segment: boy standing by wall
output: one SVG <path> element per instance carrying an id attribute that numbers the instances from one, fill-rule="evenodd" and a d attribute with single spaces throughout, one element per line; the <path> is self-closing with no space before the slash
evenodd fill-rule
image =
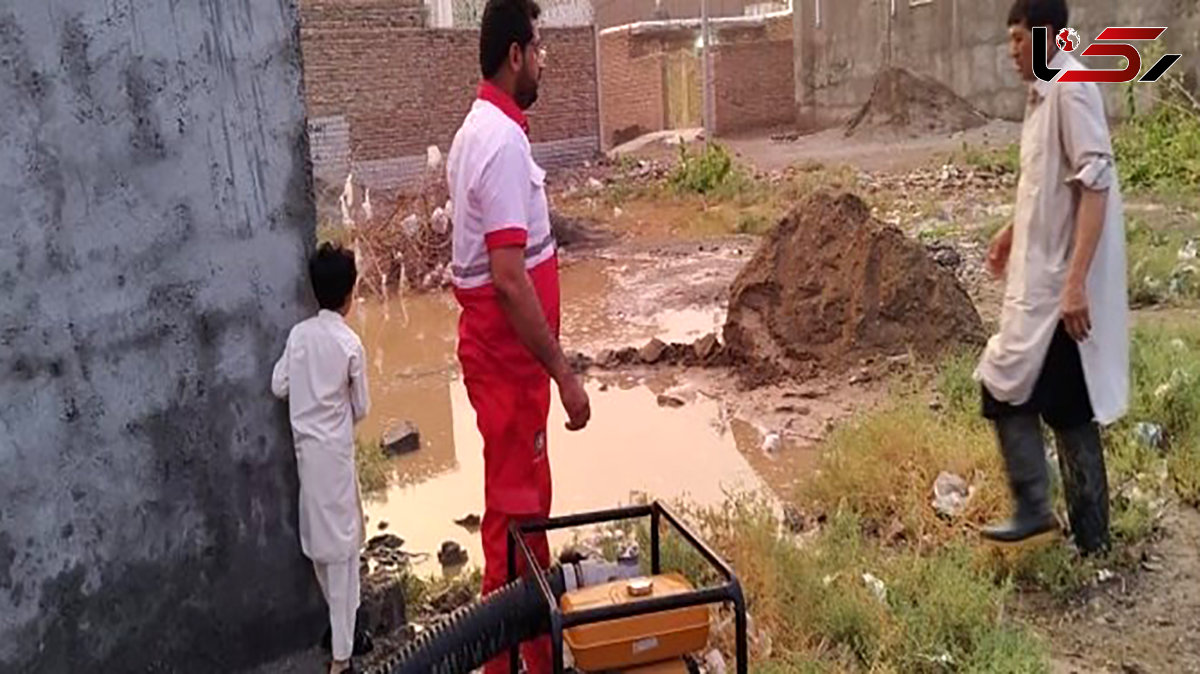
<path id="1" fill-rule="evenodd" d="M 273 369 L 272 392 L 279 398 L 288 400 L 300 481 L 299 526 L 303 553 L 313 561 L 317 579 L 329 607 L 333 658 L 330 674 L 352 671 L 351 660 L 360 593 L 359 558 L 364 532 L 355 458 L 354 425 L 367 415 L 369 403 L 362 342 L 345 322 L 358 274 L 352 253 L 324 243 L 310 261 L 309 270 L 320 312 L 291 329 L 283 355 Z"/>
<path id="2" fill-rule="evenodd" d="M 1070 523 L 1077 547 L 1086 555 L 1109 547 L 1108 484 L 1098 424 L 1115 423 L 1127 410 L 1129 381 L 1129 338 L 1124 225 L 1118 180 L 1101 93 L 1094 83 L 1044 82 L 1034 76 L 1034 54 L 1049 54 L 1050 68 L 1084 70 L 1077 58 L 1056 48 L 1055 37 L 1068 23 L 1066 0 L 1016 0 L 1009 14 L 1010 53 L 1029 90 L 1021 143 L 1021 169 L 1014 223 L 995 236 L 987 259 L 992 272 L 1007 279 L 999 333 L 991 339 L 975 374 L 983 385 L 983 413 L 995 426 L 1015 503 L 1012 519 L 983 529 L 984 537 L 999 542 L 1019 542 L 1057 528 L 1050 504 L 1049 481 L 1041 425 L 1043 419 L 1056 436 Z M 1032 49 L 1038 39 L 1044 40 L 1045 51 Z"/>

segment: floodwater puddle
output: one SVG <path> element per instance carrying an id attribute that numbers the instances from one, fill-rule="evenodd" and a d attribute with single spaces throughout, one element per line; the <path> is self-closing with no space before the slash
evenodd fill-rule
<path id="1" fill-rule="evenodd" d="M 475 415 L 458 374 L 454 355 L 457 309 L 450 294 L 429 294 L 361 302 L 349 318 L 368 351 L 372 412 L 358 430 L 361 439 L 374 443 L 391 423 L 413 422 L 421 432 L 421 449 L 390 460 L 395 472 L 388 489 L 364 496 L 369 536 L 378 534 L 380 522 L 403 539 L 409 553 L 430 553 L 429 560 L 416 565 L 418 573 L 437 573 L 436 551 L 445 540 L 459 542 L 468 552 L 471 565 L 483 564 L 478 535 L 453 523 L 468 514 L 483 514 L 483 444 L 475 425 Z M 792 474 L 810 458 L 799 452 L 764 453 L 762 432 L 741 420 L 726 418 L 721 401 L 702 391 L 688 391 L 682 406 L 660 405 L 659 396 L 677 384 L 668 378 L 644 380 L 622 377 L 588 379 L 593 419 L 586 430 L 575 434 L 564 430 L 565 417 L 555 395 L 550 414 L 548 443 L 554 478 L 554 514 L 567 514 L 628 504 L 637 493 L 664 500 L 682 499 L 697 505 L 716 505 L 731 491 L 769 492 L 773 473 Z M 613 280 L 604 266 L 588 262 L 564 269 L 564 335 L 569 348 L 590 347 L 589 332 L 643 333 L 644 338 L 663 334 L 662 325 L 624 320 L 609 308 Z M 719 308 L 665 311 L 681 339 L 697 331 L 710 332 Z M 555 547 L 571 541 L 570 532 L 551 538 Z"/>

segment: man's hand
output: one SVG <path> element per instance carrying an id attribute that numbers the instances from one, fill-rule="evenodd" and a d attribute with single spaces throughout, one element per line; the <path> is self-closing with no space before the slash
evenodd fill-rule
<path id="1" fill-rule="evenodd" d="M 1069 281 L 1064 292 L 1061 309 L 1062 319 L 1067 332 L 1075 341 L 1080 342 L 1086 340 L 1090 333 L 1091 327 L 1090 314 L 1085 284 L 1080 281 Z"/>
<path id="2" fill-rule="evenodd" d="M 1003 277 L 1006 271 L 1011 251 L 1013 239 L 1013 228 L 1011 224 L 1002 229 L 992 238 L 987 255 L 986 263 L 989 270 L 997 279 Z"/>
<path id="3" fill-rule="evenodd" d="M 568 420 L 565 425 L 568 431 L 578 431 L 584 429 L 590 420 L 590 399 L 579 379 L 574 373 L 568 372 L 559 381 L 559 388 L 560 398 L 565 411 L 568 416 Z"/>
<path id="4" fill-rule="evenodd" d="M 588 396 L 579 379 L 571 369 L 557 340 L 550 330 L 537 295 L 524 267 L 524 250 L 518 247 L 497 248 L 490 252 L 491 269 L 499 303 L 518 337 L 558 385 L 561 401 L 569 419 L 566 426 L 569 431 L 583 430 L 590 418 L 590 404 Z"/>

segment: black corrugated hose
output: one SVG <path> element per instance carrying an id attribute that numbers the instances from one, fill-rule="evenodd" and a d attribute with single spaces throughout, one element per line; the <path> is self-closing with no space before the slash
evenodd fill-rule
<path id="1" fill-rule="evenodd" d="M 460 608 L 410 642 L 401 650 L 369 670 L 364 674 L 468 674 L 493 658 L 507 652 L 514 646 L 549 632 L 549 617 L 545 601 L 533 579 L 526 576 L 483 598 Z M 546 572 L 546 578 L 556 600 L 564 593 L 563 569 L 557 566 Z"/>

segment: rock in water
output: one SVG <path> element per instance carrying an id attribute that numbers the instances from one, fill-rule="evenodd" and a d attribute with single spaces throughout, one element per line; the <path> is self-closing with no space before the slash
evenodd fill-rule
<path id="1" fill-rule="evenodd" d="M 481 519 L 479 515 L 474 514 L 470 514 L 462 518 L 455 520 L 454 523 L 459 526 L 464 528 L 473 533 L 478 531 L 481 526 Z"/>
<path id="2" fill-rule="evenodd" d="M 457 543 L 452 541 L 446 541 L 442 545 L 438 553 L 438 559 L 442 566 L 447 567 L 457 567 L 465 565 L 469 558 L 468 552 Z"/>
<path id="3" fill-rule="evenodd" d="M 657 396 L 657 403 L 660 407 L 679 408 L 685 406 L 686 402 L 681 398 L 664 393 Z"/>
<path id="4" fill-rule="evenodd" d="M 982 344 L 984 337 L 982 322 L 969 297 L 952 274 L 932 260 L 922 245 L 906 237 L 900 230 L 871 219 L 869 208 L 855 195 L 818 193 L 797 206 L 775 227 L 734 282 L 724 334 L 725 348 L 738 358 L 753 362 L 815 361 L 829 368 L 850 369 L 867 357 L 881 357 L 910 350 L 918 355 L 933 357 L 962 344 Z"/>
<path id="5" fill-rule="evenodd" d="M 383 550 L 398 550 L 402 548 L 404 544 L 404 540 L 395 534 L 382 534 L 373 537 L 369 540 L 366 547 L 369 552 L 373 552 Z"/>
<path id="6" fill-rule="evenodd" d="M 382 437 L 381 444 L 386 453 L 393 456 L 412 452 L 420 449 L 420 435 L 416 425 L 410 422 L 404 421 L 389 426 Z"/>

